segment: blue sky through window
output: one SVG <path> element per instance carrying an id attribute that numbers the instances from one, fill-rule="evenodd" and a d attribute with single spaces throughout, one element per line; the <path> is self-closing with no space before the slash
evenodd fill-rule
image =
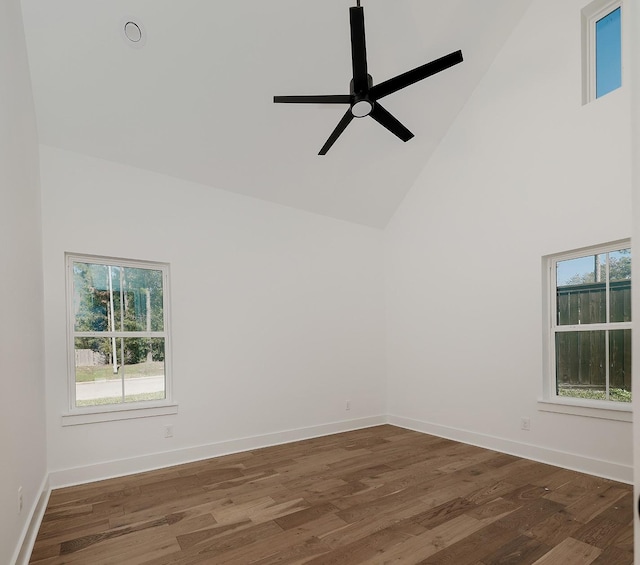
<path id="1" fill-rule="evenodd" d="M 619 7 L 603 18 L 597 21 L 595 25 L 596 45 L 596 99 L 620 87 L 621 83 L 621 8 Z"/>
<path id="2" fill-rule="evenodd" d="M 569 280 L 573 277 L 583 276 L 594 272 L 596 262 L 603 264 L 606 260 L 604 255 L 597 256 L 592 255 L 588 256 L 557 262 L 557 285 L 562 286 L 573 283 Z"/>

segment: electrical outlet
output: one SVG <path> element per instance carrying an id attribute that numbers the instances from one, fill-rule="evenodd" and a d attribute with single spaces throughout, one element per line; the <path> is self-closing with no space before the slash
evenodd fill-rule
<path id="1" fill-rule="evenodd" d="M 347 399 L 346 404 L 345 410 L 348 411 L 351 409 L 351 403 L 349 399 L 348 401 Z"/>
<path id="2" fill-rule="evenodd" d="M 21 485 L 18 489 L 18 513 L 21 513 L 23 509 L 23 488 Z"/>
<path id="3" fill-rule="evenodd" d="M 168 425 L 164 426 L 164 437 L 167 438 L 172 438 L 173 436 L 173 426 L 171 425 Z"/>
<path id="4" fill-rule="evenodd" d="M 526 417 L 522 417 L 524 418 L 521 418 L 521 429 L 526 431 L 530 431 L 530 418 Z"/>

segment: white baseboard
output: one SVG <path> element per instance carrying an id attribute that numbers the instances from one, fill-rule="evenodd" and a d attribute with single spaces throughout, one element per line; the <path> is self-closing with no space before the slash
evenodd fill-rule
<path id="1" fill-rule="evenodd" d="M 122 476 L 245 451 L 384 424 L 389 424 L 541 462 L 633 485 L 633 467 L 617 463 L 592 458 L 498 437 L 394 415 L 376 416 L 278 432 L 174 450 L 131 458 L 109 461 L 81 467 L 50 471 L 48 481 L 48 488 L 58 488 Z"/>
<path id="2" fill-rule="evenodd" d="M 364 428 L 387 423 L 385 415 L 381 415 L 308 427 L 225 441 L 125 459 L 104 462 L 86 466 L 52 471 L 48 475 L 51 488 L 58 488 L 138 473 L 249 450 L 284 444 L 296 441 Z"/>
<path id="3" fill-rule="evenodd" d="M 632 466 L 586 457 L 581 455 L 564 452 L 484 434 L 403 417 L 387 415 L 387 423 L 392 425 L 457 441 L 548 464 L 629 484 L 633 484 L 633 470 Z"/>
<path id="4" fill-rule="evenodd" d="M 16 565 L 27 565 L 29 561 L 35 542 L 46 508 L 51 491 L 48 474 L 43 480 L 39 492 L 40 493 L 31 508 L 28 519 L 22 532 L 15 551 L 12 562 Z"/>

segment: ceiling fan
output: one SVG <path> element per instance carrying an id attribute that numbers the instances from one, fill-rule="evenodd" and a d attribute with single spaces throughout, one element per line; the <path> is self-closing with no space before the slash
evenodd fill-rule
<path id="1" fill-rule="evenodd" d="M 399 90 L 447 69 L 463 61 L 462 52 L 459 50 L 373 86 L 372 76 L 368 74 L 364 22 L 364 12 L 359 0 L 357 0 L 357 6 L 349 8 L 350 14 L 351 43 L 353 78 L 350 84 L 350 95 L 274 96 L 274 103 L 339 104 L 350 104 L 348 109 L 318 154 L 324 156 L 353 119 L 369 116 L 405 142 L 415 136 L 379 103 L 380 99 Z"/>

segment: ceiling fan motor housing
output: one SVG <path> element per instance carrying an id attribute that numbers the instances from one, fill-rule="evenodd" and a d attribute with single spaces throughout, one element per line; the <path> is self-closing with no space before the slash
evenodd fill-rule
<path id="1" fill-rule="evenodd" d="M 351 108 L 351 112 L 355 118 L 367 117 L 372 111 L 374 106 L 374 101 L 369 98 L 368 93 L 369 88 L 373 85 L 373 80 L 370 74 L 367 75 L 368 81 L 368 87 L 366 90 L 359 92 L 354 92 L 354 80 L 350 80 L 350 87 L 352 99 Z"/>

